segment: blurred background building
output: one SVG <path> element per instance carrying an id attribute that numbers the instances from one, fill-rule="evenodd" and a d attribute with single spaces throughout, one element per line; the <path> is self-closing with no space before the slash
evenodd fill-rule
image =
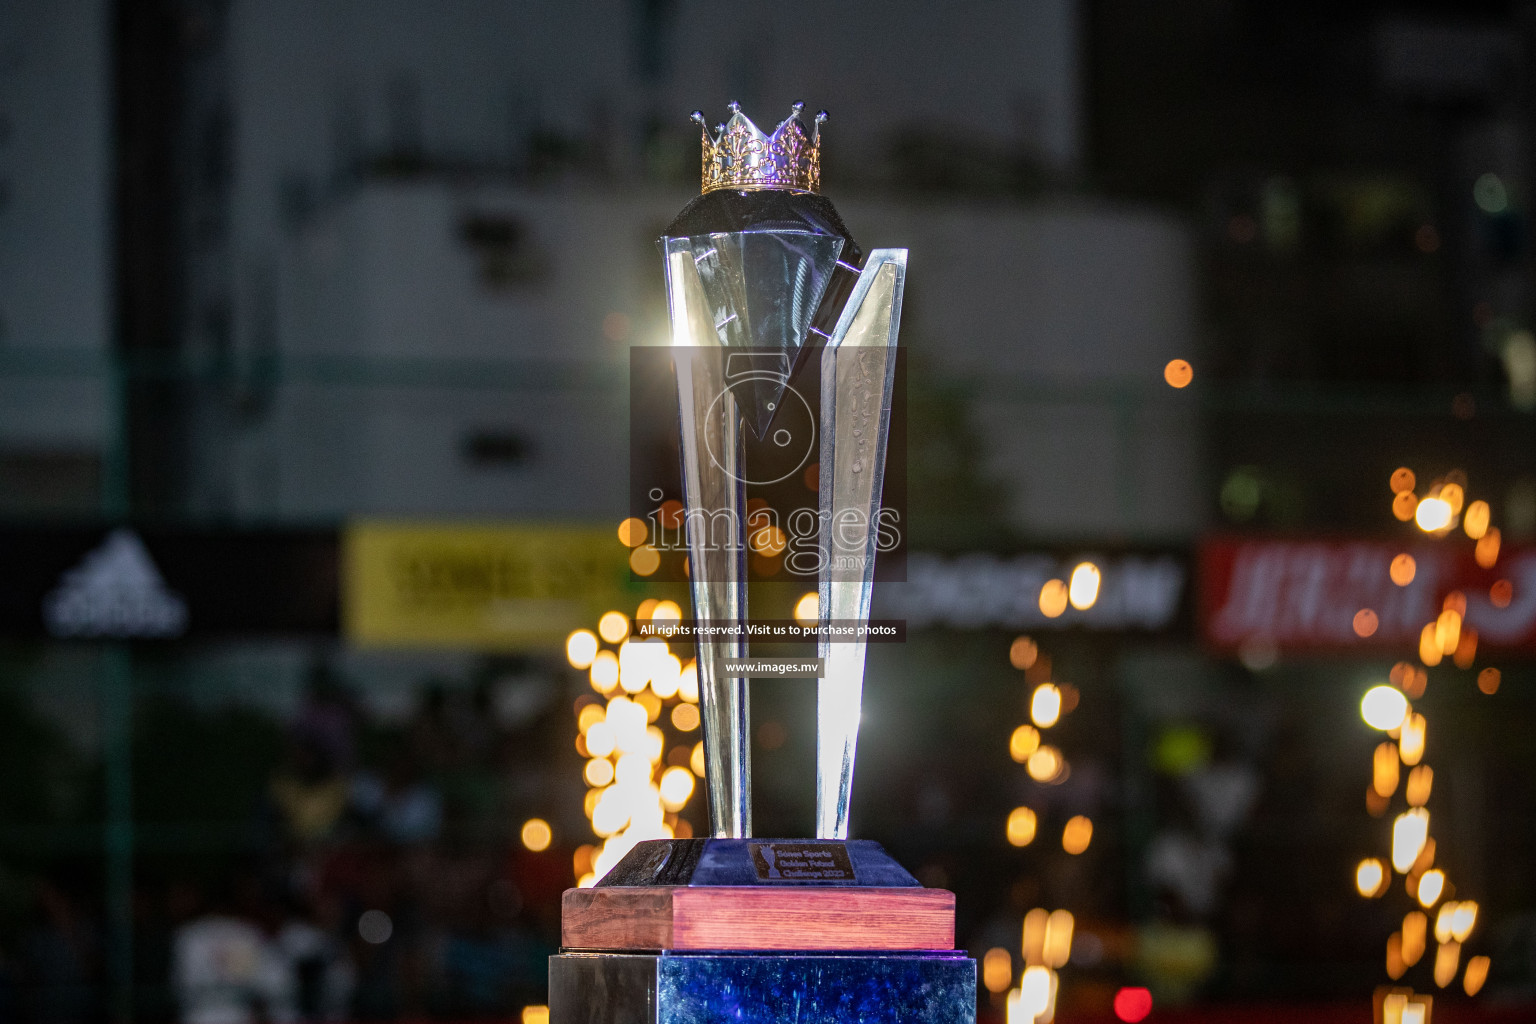
<path id="1" fill-rule="evenodd" d="M 628 577 L 616 528 L 629 511 L 629 348 L 663 341 L 665 315 L 655 237 L 697 188 L 696 106 L 715 120 L 733 98 L 762 125 L 799 100 L 828 107 L 823 182 L 862 245 L 911 247 L 906 306 L 909 581 L 881 585 L 876 601 L 913 626 L 905 647 L 874 649 L 854 827 L 960 898 L 960 941 L 986 962 L 982 1017 L 997 1021 L 1026 961 L 1019 930 L 1036 907 L 1077 915 L 1057 1020 L 1138 1020 L 1122 994 L 1147 989 L 1162 1020 L 1360 1020 L 1403 907 L 1356 894 L 1353 871 L 1392 831 L 1357 702 L 1397 662 L 1420 664 L 1418 630 L 1454 592 L 1486 652 L 1433 667 L 1419 706 L 1430 719 L 1439 858 L 1484 914 L 1468 950 L 1493 955 L 1489 985 L 1436 986 L 1429 959 L 1397 972 L 1472 1021 L 1536 993 L 1530 653 L 1521 558 L 1536 532 L 1536 344 L 1531 245 L 1532 12 L 1522 3 L 1380 0 L 1352 5 L 1074 0 L 962 5 L 788 2 L 729 11 L 682 0 L 557 3 L 24 0 L 0 10 L 0 1013 L 28 1020 L 509 1019 L 543 1002 L 543 958 L 558 940 L 558 895 L 593 866 L 581 715 L 598 694 L 564 649 L 568 631 L 679 593 Z M 809 830 L 814 723 L 808 692 L 777 683 L 755 691 L 758 822 L 767 834 Z M 1392 515 L 1397 467 L 1489 503 L 1506 549 L 1486 565 Z M 1063 694 L 1051 772 L 1018 732 L 1042 683 Z M 1086 559 L 1104 571 L 1098 603 L 1051 609 L 1044 591 Z M 788 610 L 802 592 L 766 572 L 755 601 Z M 1386 582 L 1398 548 L 1418 559 L 1417 590 Z M 1308 609 L 1236 622 L 1243 592 L 1252 607 Z M 673 827 L 703 827 L 696 796 Z M 1515 601 L 1478 596 L 1508 577 Z"/>

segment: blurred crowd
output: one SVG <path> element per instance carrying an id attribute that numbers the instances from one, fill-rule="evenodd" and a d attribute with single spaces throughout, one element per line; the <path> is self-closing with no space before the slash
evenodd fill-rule
<path id="1" fill-rule="evenodd" d="M 531 783 L 518 769 L 524 738 L 497 718 L 492 687 L 424 686 L 410 721 L 380 730 L 338 680 L 322 671 L 313 678 L 301 710 L 283 726 L 280 758 L 270 771 L 236 852 L 180 853 L 148 879 L 141 864 L 133 899 L 134 1018 L 206 1024 L 355 1020 L 444 1019 L 460 1021 L 515 1018 L 523 1005 L 543 1003 L 547 961 L 558 940 L 559 894 L 570 882 L 570 856 L 563 849 L 531 850 L 518 841 L 518 791 Z M 0 938 L 0 1020 L 87 1022 L 109 1017 L 108 927 L 97 864 L 77 869 L 54 867 L 28 884 L 21 927 Z"/>

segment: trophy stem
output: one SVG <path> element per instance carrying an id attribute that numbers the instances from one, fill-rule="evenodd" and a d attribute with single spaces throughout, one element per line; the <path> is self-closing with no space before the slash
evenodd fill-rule
<path id="1" fill-rule="evenodd" d="M 668 277 L 674 344 L 674 368 L 678 390 L 680 441 L 691 598 L 696 624 L 741 627 L 747 612 L 745 502 L 741 471 L 744 441 L 740 413 L 726 381 L 725 357 L 708 314 L 694 260 L 686 250 L 668 252 Z M 747 679 L 725 674 L 725 659 L 746 657 L 746 641 L 739 631 L 731 635 L 695 639 L 711 835 L 720 838 L 744 838 L 751 834 L 749 715 Z"/>
<path id="2" fill-rule="evenodd" d="M 834 620 L 844 626 L 867 623 L 871 610 L 875 559 L 880 548 L 884 523 L 881 501 L 906 254 L 905 250 L 873 250 L 822 356 L 821 410 L 819 615 L 823 626 Z M 817 838 L 846 839 L 866 658 L 865 639 L 835 639 L 825 631 L 818 645 L 825 671 L 818 687 L 817 788 Z"/>
<path id="3" fill-rule="evenodd" d="M 818 682 L 817 793 L 816 837 L 822 839 L 848 839 L 853 774 L 861 707 L 865 652 L 865 645 L 861 642 L 828 645 L 824 678 Z"/>
<path id="4" fill-rule="evenodd" d="M 745 656 L 741 645 L 710 644 L 699 644 L 698 665 L 706 764 L 706 784 L 711 835 L 717 838 L 744 838 L 751 835 L 749 716 L 747 679 L 726 677 L 720 670 L 720 658 Z"/>

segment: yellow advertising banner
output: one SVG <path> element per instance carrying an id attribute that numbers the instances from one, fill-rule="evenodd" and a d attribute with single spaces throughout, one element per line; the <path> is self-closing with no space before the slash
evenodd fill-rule
<path id="1" fill-rule="evenodd" d="M 571 629 L 591 626 L 604 610 L 630 603 L 627 552 L 611 528 L 594 526 L 444 524 L 361 521 L 346 526 L 342 551 L 342 619 L 346 638 L 361 646 L 458 648 L 491 651 L 519 651 L 561 645 Z"/>

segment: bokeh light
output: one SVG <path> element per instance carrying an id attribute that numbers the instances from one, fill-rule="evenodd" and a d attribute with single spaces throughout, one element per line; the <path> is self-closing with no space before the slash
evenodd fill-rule
<path id="1" fill-rule="evenodd" d="M 1501 531 L 1495 527 L 1490 527 L 1483 536 L 1477 541 L 1474 551 L 1475 560 L 1479 566 L 1486 569 L 1493 568 L 1499 557 L 1501 546 Z"/>
<path id="2" fill-rule="evenodd" d="M 1465 942 L 1474 929 L 1478 918 L 1478 904 L 1473 901 L 1462 901 L 1454 905 L 1450 924 L 1452 937 L 1459 942 Z"/>
<path id="3" fill-rule="evenodd" d="M 617 644 L 627 636 L 629 631 L 629 620 L 623 613 L 616 610 L 611 610 L 604 613 L 600 618 L 598 624 L 598 633 L 604 641 L 613 644 Z"/>
<path id="4" fill-rule="evenodd" d="M 1427 804 L 1431 794 L 1433 785 L 1433 769 L 1428 765 L 1421 764 L 1410 771 L 1405 789 L 1405 796 L 1410 807 L 1421 807 Z"/>
<path id="5" fill-rule="evenodd" d="M 1026 764 L 1026 770 L 1030 777 L 1039 782 L 1053 782 L 1061 776 L 1064 763 L 1060 753 L 1055 747 L 1048 745 L 1041 745 L 1029 758 Z"/>
<path id="6" fill-rule="evenodd" d="M 1049 618 L 1055 618 L 1061 616 L 1065 611 L 1069 602 L 1069 594 L 1067 585 L 1059 579 L 1050 579 L 1042 586 L 1039 597 L 1039 608 L 1042 614 Z"/>
<path id="7" fill-rule="evenodd" d="M 566 654 L 571 667 L 578 669 L 586 669 L 590 667 L 599 650 L 598 638 L 590 630 L 578 629 L 569 634 L 566 643 Z"/>
<path id="8" fill-rule="evenodd" d="M 1491 511 L 1487 501 L 1477 500 L 1467 506 L 1463 519 L 1463 528 L 1467 536 L 1473 540 L 1479 540 L 1485 535 L 1489 527 L 1491 519 Z"/>
<path id="9" fill-rule="evenodd" d="M 631 517 L 623 520 L 620 524 L 617 531 L 618 537 L 621 543 L 630 548 L 634 548 L 644 543 L 649 537 L 649 528 L 644 520 L 636 517 Z"/>
<path id="10" fill-rule="evenodd" d="M 1444 891 L 1445 883 L 1445 875 L 1440 869 L 1430 869 L 1420 877 L 1417 888 L 1417 898 L 1421 906 L 1428 908 L 1433 906 L 1440 898 Z"/>
<path id="11" fill-rule="evenodd" d="M 1461 638 L 1462 616 L 1454 607 L 1446 607 L 1437 618 L 1435 626 L 1435 638 L 1442 655 L 1450 655 L 1456 650 Z"/>
<path id="12" fill-rule="evenodd" d="M 651 693 L 661 700 L 668 700 L 677 696 L 681 686 L 682 663 L 673 653 L 663 653 L 652 667 L 650 682 Z"/>
<path id="13" fill-rule="evenodd" d="M 1178 389 L 1184 388 L 1192 381 L 1193 371 L 1191 364 L 1185 359 L 1173 359 L 1166 364 L 1164 370 L 1164 378 L 1166 383 L 1172 387 Z"/>
<path id="14" fill-rule="evenodd" d="M 1368 690 L 1362 698 L 1360 709 L 1362 719 L 1373 728 L 1383 731 L 1389 731 L 1400 727 L 1409 711 L 1409 704 L 1403 693 L 1390 685 L 1378 685 Z"/>
<path id="15" fill-rule="evenodd" d="M 661 776 L 659 790 L 663 806 L 668 811 L 674 812 L 681 809 L 691 797 L 695 788 L 695 777 L 691 769 L 675 766 L 667 769 Z"/>
<path id="16" fill-rule="evenodd" d="M 644 544 L 631 551 L 629 559 L 629 564 L 632 571 L 638 576 L 651 576 L 660 568 L 661 559 L 659 551 L 651 545 Z"/>
<path id="17" fill-rule="evenodd" d="M 1391 489 L 1395 494 L 1413 491 L 1416 485 L 1416 478 L 1414 472 L 1406 467 L 1400 467 L 1391 474 L 1389 482 Z"/>
<path id="18" fill-rule="evenodd" d="M 614 778 L 614 765 L 605 757 L 595 757 L 588 761 L 584 769 L 583 776 L 588 786 L 595 788 L 601 787 L 611 784 Z"/>
<path id="19" fill-rule="evenodd" d="M 1400 768 L 1399 747 L 1391 742 L 1383 742 L 1376 748 L 1373 758 L 1373 788 L 1382 797 L 1390 797 L 1395 793 L 1399 782 Z"/>
<path id="20" fill-rule="evenodd" d="M 1141 987 L 1122 987 L 1115 994 L 1112 1005 L 1116 1018 L 1126 1024 L 1138 1024 L 1149 1016 L 1153 1008 L 1153 997 L 1149 989 Z"/>
<path id="21" fill-rule="evenodd" d="M 1063 829 L 1062 844 L 1063 850 L 1069 854 L 1075 855 L 1083 853 L 1090 845 L 1093 833 L 1093 823 L 1087 816 L 1078 815 L 1069 819 Z"/>
<path id="22" fill-rule="evenodd" d="M 1436 956 L 1433 971 L 1434 980 L 1436 985 L 1443 988 L 1449 985 L 1455 978 L 1459 964 L 1460 944 L 1452 941 L 1439 944 Z"/>
<path id="23" fill-rule="evenodd" d="M 1362 860 L 1357 867 L 1355 876 L 1357 889 L 1361 896 L 1369 898 L 1377 896 L 1384 892 L 1386 877 L 1383 863 L 1377 858 L 1372 857 Z"/>
<path id="24" fill-rule="evenodd" d="M 1010 1021 L 1034 1022 L 1051 1019 L 1054 1015 L 1057 980 L 1055 972 L 1043 965 L 1033 965 L 1025 968 L 1018 989 L 1009 995 L 1008 1016 Z"/>
<path id="25" fill-rule="evenodd" d="M 1398 744 L 1398 752 L 1403 763 L 1407 765 L 1417 765 L 1422 758 L 1425 746 L 1427 722 L 1423 715 L 1415 712 L 1410 712 L 1404 719 L 1400 729 Z"/>
<path id="26" fill-rule="evenodd" d="M 619 660 L 612 651 L 599 651 L 590 667 L 589 674 L 592 687 L 605 695 L 618 686 L 620 678 Z"/>
<path id="27" fill-rule="evenodd" d="M 613 752 L 616 746 L 616 742 L 613 729 L 604 719 L 590 725 L 584 732 L 584 736 L 588 754 L 593 757 L 604 758 Z"/>
<path id="28" fill-rule="evenodd" d="M 1419 656 L 1424 665 L 1431 667 L 1438 665 L 1443 657 L 1438 640 L 1435 622 L 1430 622 L 1424 626 L 1421 631 L 1419 643 Z"/>
<path id="29" fill-rule="evenodd" d="M 1057 909 L 1049 914 L 1047 921 L 1041 952 L 1041 958 L 1046 966 L 1053 968 L 1059 968 L 1065 965 L 1070 958 L 1075 925 L 1075 919 L 1069 910 Z"/>
<path id="30" fill-rule="evenodd" d="M 671 721 L 674 727 L 680 731 L 687 732 L 697 729 L 700 724 L 700 716 L 698 708 L 695 704 L 687 703 L 680 703 L 671 710 Z"/>
<path id="31" fill-rule="evenodd" d="M 1039 653 L 1038 646 L 1034 640 L 1027 636 L 1019 636 L 1010 644 L 1009 655 L 1010 664 L 1015 668 L 1021 670 L 1027 670 L 1035 664 Z"/>
<path id="32" fill-rule="evenodd" d="M 1427 916 L 1421 911 L 1409 911 L 1405 916 L 1400 930 L 1401 940 L 1401 958 L 1405 965 L 1410 967 L 1419 961 L 1427 947 Z"/>
<path id="33" fill-rule="evenodd" d="M 1389 576 L 1393 583 L 1401 587 L 1405 587 L 1412 583 L 1416 574 L 1416 561 L 1413 556 L 1405 552 L 1399 554 L 1392 559 L 1389 569 Z"/>
<path id="34" fill-rule="evenodd" d="M 1013 973 L 1012 955 L 1006 948 L 995 947 L 988 950 L 983 957 L 981 970 L 983 987 L 994 994 L 1000 994 L 1008 990 L 1012 983 Z"/>
<path id="35" fill-rule="evenodd" d="M 1466 965 L 1463 982 L 1465 992 L 1469 997 L 1476 996 L 1485 984 L 1491 964 L 1490 958 L 1484 954 L 1469 959 Z"/>
<path id="36" fill-rule="evenodd" d="M 1476 179 L 1473 186 L 1473 199 L 1478 208 L 1487 214 L 1496 215 L 1504 212 L 1509 206 L 1508 191 L 1501 177 L 1493 172 L 1485 172 Z"/>
<path id="37" fill-rule="evenodd" d="M 1037 828 L 1037 818 L 1035 812 L 1027 807 L 1019 806 L 1011 811 L 1007 820 L 1006 831 L 1008 842 L 1015 847 L 1021 847 L 1029 845 L 1035 837 Z"/>
<path id="38" fill-rule="evenodd" d="M 1068 589 L 1069 602 L 1076 610 L 1086 610 L 1094 605 L 1098 596 L 1101 579 L 1101 573 L 1098 567 L 1090 562 L 1084 562 L 1075 566 L 1071 574 Z"/>
<path id="39" fill-rule="evenodd" d="M 520 831 L 520 839 L 525 848 L 533 852 L 542 852 L 550 847 L 552 840 L 552 830 L 548 822 L 539 818 L 531 818 L 524 823 Z"/>
<path id="40" fill-rule="evenodd" d="M 1035 688 L 1031 697 L 1030 716 L 1035 725 L 1043 729 L 1056 725 L 1061 713 L 1061 692 L 1054 683 L 1043 683 Z"/>
<path id="41" fill-rule="evenodd" d="M 1031 725 L 1021 725 L 1014 730 L 1010 737 L 1009 748 L 1011 758 L 1016 762 L 1021 764 L 1026 763 L 1039 747 L 1041 742 L 1041 737 L 1039 731 Z"/>
<path id="42" fill-rule="evenodd" d="M 1391 863 L 1397 872 L 1406 874 L 1413 865 L 1425 845 L 1428 835 L 1429 813 L 1422 808 L 1414 808 L 1397 816 L 1393 823 Z"/>
<path id="43" fill-rule="evenodd" d="M 819 596 L 817 592 L 811 591 L 802 595 L 795 604 L 792 615 L 797 624 L 805 628 L 815 626 L 819 621 Z"/>
<path id="44" fill-rule="evenodd" d="M 1449 526 L 1453 514 L 1449 503 L 1438 497 L 1428 497 L 1418 502 L 1413 518 L 1421 530 L 1432 533 L 1443 530 Z"/>
<path id="45" fill-rule="evenodd" d="M 1400 932 L 1393 932 L 1388 938 L 1386 945 L 1386 971 L 1389 977 L 1395 980 L 1401 977 L 1407 968 L 1402 955 L 1402 937 Z"/>
<path id="46" fill-rule="evenodd" d="M 1427 670 L 1405 661 L 1396 663 L 1389 674 L 1389 678 L 1392 684 L 1400 688 L 1409 698 L 1416 699 L 1422 696 L 1427 686 Z"/>
<path id="47" fill-rule="evenodd" d="M 1036 907 L 1026 913 L 1022 923 L 1021 949 L 1026 963 L 1037 964 L 1042 962 L 1046 935 L 1049 922 L 1049 912 L 1044 908 Z"/>
<path id="48" fill-rule="evenodd" d="M 1352 627 L 1355 634 L 1363 639 L 1374 635 L 1378 627 L 1378 617 L 1374 610 L 1367 608 L 1363 608 L 1356 612 L 1352 621 Z"/>

